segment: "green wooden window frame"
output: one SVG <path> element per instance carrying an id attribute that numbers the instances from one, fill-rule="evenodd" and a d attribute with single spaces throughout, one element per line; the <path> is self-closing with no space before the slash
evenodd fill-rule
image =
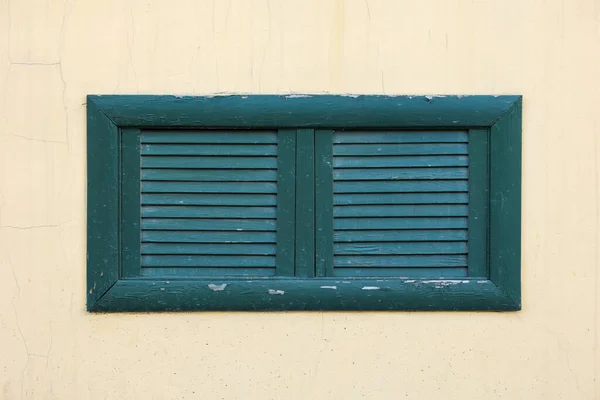
<path id="1" fill-rule="evenodd" d="M 89 311 L 270 310 L 521 310 L 520 248 L 521 244 L 521 96 L 336 96 L 272 95 L 192 97 L 130 95 L 89 95 L 87 101 L 87 165 L 88 177 L 87 200 L 87 306 Z M 296 206 L 277 208 L 277 276 L 261 278 L 177 276 L 169 279 L 140 276 L 140 198 L 139 131 L 148 128 L 174 129 L 191 128 L 275 129 L 280 133 L 280 150 L 304 172 L 280 175 L 278 192 L 284 202 Z M 320 196 L 331 191 L 331 132 L 335 129 L 463 129 L 475 140 L 469 141 L 469 231 L 468 276 L 454 279 L 436 279 L 429 277 L 335 277 L 330 273 L 332 255 L 331 196 Z M 300 224 L 290 223 L 293 219 L 311 222 Z"/>

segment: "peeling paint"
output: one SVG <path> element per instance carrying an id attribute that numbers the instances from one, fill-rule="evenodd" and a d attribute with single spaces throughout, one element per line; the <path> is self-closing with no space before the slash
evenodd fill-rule
<path id="1" fill-rule="evenodd" d="M 443 95 L 425 95 L 427 96 L 423 96 L 425 97 L 427 101 L 431 102 L 434 98 L 443 98 L 447 96 Z"/>
<path id="2" fill-rule="evenodd" d="M 354 94 L 353 94 L 343 94 L 339 96 L 344 97 L 357 98 L 361 96 Z"/>
<path id="3" fill-rule="evenodd" d="M 278 290 L 270 289 L 268 291 L 269 294 L 276 295 L 282 295 L 286 292 L 282 290 Z"/>
<path id="4" fill-rule="evenodd" d="M 225 284 L 216 285 L 218 284 L 209 284 L 208 286 L 211 290 L 216 291 L 221 291 L 225 290 L 225 288 L 229 285 L 224 283 Z"/>
<path id="5" fill-rule="evenodd" d="M 379 290 L 380 288 L 381 287 L 373 286 L 364 286 L 363 285 L 362 290 Z"/>
<path id="6" fill-rule="evenodd" d="M 337 288 L 337 286 L 320 286 L 321 289 L 331 289 L 336 290 Z"/>
<path id="7" fill-rule="evenodd" d="M 445 279 L 441 279 L 437 280 L 426 280 L 422 281 L 422 283 L 427 284 L 436 284 L 449 285 L 453 285 L 463 283 L 467 283 L 470 281 L 456 280 L 452 280 L 448 279 L 444 280 Z"/>

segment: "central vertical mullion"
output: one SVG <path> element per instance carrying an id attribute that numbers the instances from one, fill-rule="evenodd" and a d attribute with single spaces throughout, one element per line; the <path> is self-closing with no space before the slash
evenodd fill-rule
<path id="1" fill-rule="evenodd" d="M 315 277 L 315 199 L 314 148 L 315 141 L 313 129 L 297 129 L 296 184 L 296 252 L 295 277 Z"/>
<path id="2" fill-rule="evenodd" d="M 316 130 L 315 135 L 315 196 L 318 200 L 315 205 L 316 225 L 316 247 L 315 251 L 316 275 L 318 277 L 334 276 L 333 257 L 334 242 L 333 215 L 333 130 Z"/>
<path id="3" fill-rule="evenodd" d="M 295 252 L 295 210 L 296 163 L 296 131 L 293 129 L 280 129 L 278 132 L 278 146 L 277 189 L 277 234 L 276 275 L 289 277 L 294 276 Z"/>

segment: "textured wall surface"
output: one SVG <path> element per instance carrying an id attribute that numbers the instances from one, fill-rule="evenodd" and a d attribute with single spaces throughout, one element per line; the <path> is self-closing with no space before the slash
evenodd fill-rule
<path id="1" fill-rule="evenodd" d="M 599 362 L 599 216 L 600 199 L 598 169 L 600 122 L 600 0 L 438 0 L 298 0 L 122 1 L 0 0 L 0 399 L 404 399 L 600 399 Z M 92 93 L 202 94 L 219 92 L 267 93 L 524 94 L 523 193 L 523 312 L 511 313 L 210 313 L 92 315 L 85 312 L 85 181 L 85 94 Z"/>

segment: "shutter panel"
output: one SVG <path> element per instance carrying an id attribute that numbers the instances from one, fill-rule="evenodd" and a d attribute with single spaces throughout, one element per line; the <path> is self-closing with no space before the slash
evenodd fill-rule
<path id="1" fill-rule="evenodd" d="M 332 203 L 333 225 L 331 231 L 333 235 L 331 267 L 328 274 L 335 276 L 411 276 L 454 277 L 467 275 L 468 207 L 468 180 L 469 176 L 468 135 L 466 131 L 413 131 L 379 132 L 336 131 L 331 134 L 333 195 Z"/>
<path id="2" fill-rule="evenodd" d="M 146 130 L 141 132 L 141 258 L 142 276 L 276 276 L 278 201 L 278 136 L 276 131 L 160 131 Z"/>

